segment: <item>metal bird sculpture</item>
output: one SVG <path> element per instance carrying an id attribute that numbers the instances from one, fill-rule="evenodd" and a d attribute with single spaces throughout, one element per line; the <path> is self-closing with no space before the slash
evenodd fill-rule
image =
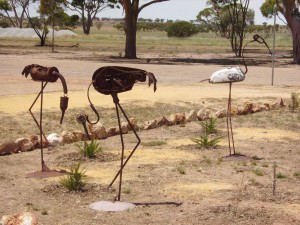
<path id="1" fill-rule="evenodd" d="M 243 48 L 242 53 L 243 62 L 245 67 L 245 71 L 244 71 L 239 67 L 229 67 L 222 69 L 219 70 L 213 73 L 209 79 L 202 80 L 201 82 L 204 81 L 208 80 L 210 84 L 211 82 L 212 84 L 223 83 L 229 83 L 229 94 L 227 110 L 227 133 L 228 137 L 229 153 L 231 155 L 235 155 L 235 148 L 233 134 L 232 126 L 231 113 L 231 95 L 232 83 L 236 82 L 240 82 L 244 80 L 245 78 L 246 73 L 248 72 L 248 68 L 244 57 L 244 51 L 246 47 L 249 43 L 256 42 L 260 44 L 264 44 L 268 49 L 270 54 L 272 54 L 269 47 L 265 41 L 260 35 L 256 34 L 255 34 L 252 40 L 246 44 Z"/>
<path id="2" fill-rule="evenodd" d="M 119 170 L 108 187 L 111 187 L 115 181 L 119 176 L 119 182 L 118 195 L 115 200 L 120 201 L 121 195 L 122 177 L 122 173 L 124 168 L 139 145 L 141 141 L 139 137 L 134 128 L 130 122 L 125 112 L 119 102 L 118 94 L 123 92 L 130 91 L 135 83 L 140 82 L 146 82 L 146 78 L 148 77 L 148 85 L 149 87 L 152 83 L 154 87 L 154 93 L 158 87 L 156 85 L 157 81 L 153 73 L 143 70 L 134 68 L 117 66 L 108 66 L 99 68 L 95 71 L 92 77 L 92 81 L 88 88 L 87 94 L 88 100 L 90 104 L 91 109 L 93 110 L 97 117 L 95 122 L 90 121 L 88 115 L 82 113 L 77 115 L 77 121 L 83 125 L 85 131 L 88 138 L 90 139 L 86 125 L 86 121 L 90 124 L 94 124 L 98 122 L 100 118 L 99 114 L 92 103 L 89 96 L 89 91 L 92 84 L 94 89 L 100 93 L 106 95 L 111 95 L 113 99 L 115 105 L 116 113 L 118 121 L 119 133 L 122 147 L 121 152 L 121 161 Z M 124 144 L 122 131 L 121 127 L 120 116 L 119 110 L 120 110 L 137 139 L 137 143 L 125 161 L 124 159 Z"/>
<path id="3" fill-rule="evenodd" d="M 22 74 L 27 78 L 29 74 L 34 82 L 35 81 L 41 82 L 41 90 L 37 96 L 33 103 L 29 109 L 29 111 L 40 131 L 40 142 L 41 154 L 42 172 L 49 172 L 50 170 L 46 165 L 43 158 L 43 136 L 46 141 L 47 141 L 47 139 L 43 131 L 42 126 L 43 101 L 43 92 L 46 86 L 49 82 L 53 83 L 60 79 L 62 83 L 64 94 L 64 96 L 60 97 L 60 108 L 62 112 L 61 118 L 60 120 L 60 124 L 62 124 L 65 112 L 68 106 L 68 100 L 69 100 L 67 96 L 68 91 L 66 82 L 64 78 L 59 72 L 59 70 L 55 67 L 47 67 L 41 66 L 37 64 L 30 64 L 32 65 L 28 65 L 23 69 Z M 40 119 L 40 121 L 37 120 L 32 112 L 32 108 L 35 104 L 39 97 L 41 98 Z"/>

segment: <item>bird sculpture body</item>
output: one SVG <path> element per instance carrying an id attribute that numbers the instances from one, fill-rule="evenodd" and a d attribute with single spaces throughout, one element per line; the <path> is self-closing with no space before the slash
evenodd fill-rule
<path id="1" fill-rule="evenodd" d="M 124 110 L 119 102 L 118 93 L 120 93 L 132 90 L 135 83 L 140 82 L 146 82 L 148 76 L 148 85 L 149 87 L 152 83 L 154 87 L 154 93 L 158 87 L 156 85 L 157 81 L 153 73 L 143 70 L 135 68 L 116 66 L 108 66 L 106 67 L 101 67 L 95 71 L 92 77 L 92 81 L 88 88 L 87 95 L 90 105 L 91 109 L 93 110 L 97 117 L 96 121 L 91 121 L 87 115 L 82 113 L 77 115 L 77 121 L 82 124 L 86 133 L 86 136 L 90 139 L 86 125 L 86 121 L 90 124 L 94 124 L 98 122 L 100 118 L 99 114 L 94 106 L 91 101 L 89 95 L 89 91 L 92 84 L 94 88 L 97 92 L 106 95 L 111 95 L 113 99 L 115 105 L 116 113 L 118 121 L 119 133 L 122 147 L 121 152 L 121 161 L 119 170 L 109 185 L 110 188 L 119 176 L 119 181 L 118 196 L 114 200 L 120 201 L 122 180 L 122 173 L 125 166 L 139 145 L 141 141 Z M 137 143 L 125 160 L 124 157 L 124 144 L 119 110 L 120 110 L 134 134 L 137 139 Z"/>
<path id="2" fill-rule="evenodd" d="M 248 71 L 247 65 L 245 61 L 243 53 L 245 48 L 249 43 L 253 42 L 257 42 L 260 44 L 264 44 L 268 49 L 270 54 L 272 54 L 269 47 L 263 38 L 257 34 L 255 34 L 252 40 L 245 45 L 242 52 L 243 62 L 245 67 L 245 71 L 244 71 L 239 67 L 229 67 L 221 69 L 213 73 L 208 80 L 211 84 L 229 83 L 229 93 L 227 109 L 227 131 L 228 139 L 229 151 L 229 155 L 235 155 L 235 147 L 233 133 L 232 123 L 231 116 L 232 112 L 231 107 L 231 95 L 232 83 L 236 82 L 240 82 L 245 80 L 246 74 Z"/>
<path id="3" fill-rule="evenodd" d="M 239 82 L 244 80 L 245 79 L 245 75 L 243 71 L 242 71 L 240 67 L 226 67 L 228 68 L 221 69 L 217 71 L 212 74 L 209 80 L 210 83 L 224 83 Z"/>
<path id="4" fill-rule="evenodd" d="M 60 97 L 60 108 L 62 112 L 61 121 L 60 119 L 60 124 L 62 124 L 65 112 L 68 107 L 68 101 L 69 99 L 67 95 L 68 91 L 66 82 L 63 76 L 59 72 L 59 70 L 55 67 L 46 67 L 36 64 L 32 64 L 24 67 L 22 73 L 26 78 L 30 75 L 33 81 L 41 82 L 41 89 L 39 93 L 33 103 L 29 109 L 29 111 L 40 131 L 40 142 L 41 154 L 42 172 L 50 172 L 50 169 L 46 165 L 43 158 L 43 136 L 45 141 L 45 145 L 48 145 L 47 139 L 43 131 L 42 125 L 43 103 L 43 93 L 46 86 L 49 82 L 53 83 L 60 79 L 62 83 L 64 94 L 64 96 Z M 40 120 L 39 122 L 31 111 L 36 102 L 39 97 L 41 102 L 40 111 Z"/>

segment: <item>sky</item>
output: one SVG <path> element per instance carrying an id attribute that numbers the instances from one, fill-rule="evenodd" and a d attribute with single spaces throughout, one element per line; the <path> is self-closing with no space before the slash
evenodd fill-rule
<path id="1" fill-rule="evenodd" d="M 139 18 L 156 19 L 156 18 L 163 19 L 168 20 L 166 19 L 173 20 L 187 20 L 185 21 L 195 20 L 198 13 L 206 7 L 206 0 L 170 0 L 168 1 L 154 4 L 147 7 L 142 10 L 139 15 Z M 265 0 L 250 0 L 249 8 L 255 10 L 255 24 L 259 25 L 265 22 L 268 24 L 274 24 L 274 18 L 268 19 L 263 17 L 259 9 L 262 4 Z M 109 9 L 104 11 L 103 11 L 98 15 L 101 19 L 103 17 L 118 18 L 124 18 L 123 9 Z M 150 0 L 140 0 L 140 5 L 144 4 Z M 284 24 L 280 20 L 276 20 L 278 24 Z"/>

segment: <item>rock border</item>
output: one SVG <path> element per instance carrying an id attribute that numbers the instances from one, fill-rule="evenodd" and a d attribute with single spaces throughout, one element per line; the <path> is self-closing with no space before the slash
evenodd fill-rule
<path id="1" fill-rule="evenodd" d="M 222 109 L 214 112 L 210 109 L 205 108 L 198 111 L 192 110 L 187 113 L 173 113 L 168 117 L 164 116 L 161 118 L 146 121 L 142 124 L 138 124 L 138 121 L 133 117 L 129 119 L 131 126 L 126 122 L 121 122 L 121 130 L 120 132 L 119 127 L 110 127 L 106 129 L 103 124 L 99 122 L 96 124 L 88 124 L 89 135 L 93 139 L 99 140 L 108 138 L 112 136 L 119 135 L 122 131 L 122 134 L 126 134 L 132 130 L 132 126 L 137 131 L 154 129 L 163 126 L 173 126 L 183 124 L 194 121 L 202 121 L 211 118 L 222 118 L 227 116 L 227 109 Z M 13 142 L 6 142 L 0 145 L 0 155 L 31 151 L 40 148 L 40 139 L 38 135 L 31 135 L 25 139 L 25 137 L 19 138 Z M 42 141 L 43 147 L 55 147 L 60 145 L 83 141 L 87 139 L 85 134 L 80 130 L 73 131 L 64 131 L 60 134 L 54 133 L 47 135 L 47 141 Z M 244 103 L 243 107 L 231 106 L 231 115 L 235 116 L 244 115 L 278 109 L 285 106 L 282 99 L 279 103 L 277 102 L 271 104 L 269 103 L 258 104 L 249 102 Z"/>

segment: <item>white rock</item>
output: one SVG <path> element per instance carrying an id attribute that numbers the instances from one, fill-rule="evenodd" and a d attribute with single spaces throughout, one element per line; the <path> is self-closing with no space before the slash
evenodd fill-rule
<path id="1" fill-rule="evenodd" d="M 47 136 L 47 141 L 48 141 L 50 146 L 55 146 L 59 145 L 63 143 L 63 137 L 60 135 L 55 133 L 51 133 L 51 134 Z"/>

